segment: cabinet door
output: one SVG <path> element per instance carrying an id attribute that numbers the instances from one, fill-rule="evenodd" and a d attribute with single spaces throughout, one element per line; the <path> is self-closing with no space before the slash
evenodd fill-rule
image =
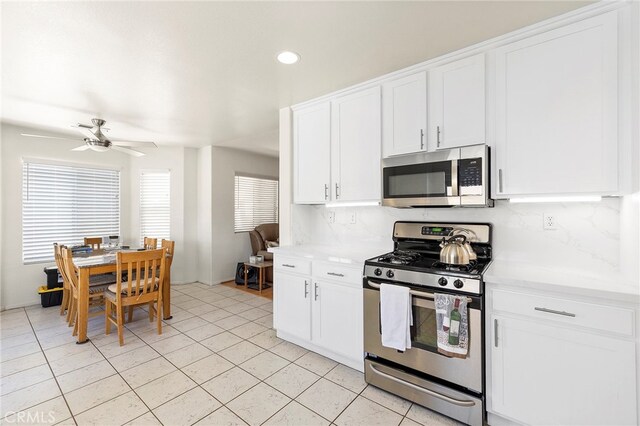
<path id="1" fill-rule="evenodd" d="M 287 333 L 302 339 L 310 340 L 311 336 L 311 313 L 310 309 L 311 305 L 310 300 L 311 280 L 307 277 L 283 273 L 276 270 L 274 273 L 274 312 L 278 312 L 275 316 L 275 327 L 278 331 Z"/>
<path id="2" fill-rule="evenodd" d="M 435 149 L 441 149 L 485 143 L 485 70 L 484 53 L 475 56 L 450 63 L 436 68 L 430 71 L 430 139 L 435 142 Z"/>
<path id="3" fill-rule="evenodd" d="M 427 101 L 426 72 L 421 72 L 414 75 L 398 79 L 384 84 L 382 96 L 383 140 L 382 144 L 383 154 L 385 158 L 390 156 L 418 152 L 426 150 Z"/>
<path id="4" fill-rule="evenodd" d="M 337 98 L 332 101 L 331 111 L 332 117 L 331 123 L 332 153 L 332 172 L 333 184 L 331 189 L 335 200 L 340 201 L 357 201 L 380 200 L 381 196 L 380 186 L 381 182 L 380 162 L 381 158 L 381 114 L 380 87 L 375 87 L 357 93 Z"/>
<path id="5" fill-rule="evenodd" d="M 313 291 L 314 300 L 312 306 L 313 325 L 312 340 L 315 344 L 324 347 L 333 352 L 355 360 L 363 360 L 363 315 L 362 311 L 363 299 L 363 294 L 361 286 L 346 285 L 327 281 L 320 281 L 314 280 Z"/>
<path id="6" fill-rule="evenodd" d="M 294 202 L 300 204 L 321 204 L 329 199 L 330 171 L 330 103 L 326 102 L 321 104 L 294 111 L 293 115 L 294 185 Z"/>
<path id="7" fill-rule="evenodd" d="M 618 190 L 617 87 L 617 12 L 611 12 L 502 47 L 495 51 L 496 81 L 496 171 L 496 196 L 548 194 L 611 194 Z"/>
<path id="8" fill-rule="evenodd" d="M 636 411 L 637 398 L 635 382 L 636 374 L 634 342 L 616 339 L 573 329 L 541 324 L 535 319 L 523 320 L 493 315 L 491 329 L 494 334 L 491 346 L 492 402 L 491 411 L 525 424 L 597 425 L 602 424 L 620 425 L 637 424 Z"/>

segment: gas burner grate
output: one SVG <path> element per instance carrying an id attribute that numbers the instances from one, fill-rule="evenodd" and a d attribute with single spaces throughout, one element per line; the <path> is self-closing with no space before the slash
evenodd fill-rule
<path id="1" fill-rule="evenodd" d="M 448 264 L 438 261 L 434 262 L 432 268 L 449 271 L 470 273 L 476 270 L 477 264 L 477 260 L 473 260 L 467 265 L 454 265 Z"/>
<path id="2" fill-rule="evenodd" d="M 398 250 L 379 257 L 378 260 L 379 262 L 395 264 L 400 265 L 407 265 L 415 262 L 420 258 L 420 254 L 416 252 L 404 250 Z"/>

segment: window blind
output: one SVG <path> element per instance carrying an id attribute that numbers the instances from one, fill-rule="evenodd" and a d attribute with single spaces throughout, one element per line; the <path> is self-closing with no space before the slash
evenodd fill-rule
<path id="1" fill-rule="evenodd" d="M 273 179 L 252 177 L 243 175 L 235 175 L 235 232 L 243 232 L 252 230 L 258 225 L 265 223 L 278 223 L 278 181 Z"/>
<path id="2" fill-rule="evenodd" d="M 170 170 L 142 170 L 140 176 L 140 244 L 142 245 L 144 237 L 158 238 L 158 247 L 162 239 L 170 239 Z"/>
<path id="3" fill-rule="evenodd" d="M 53 247 L 54 242 L 70 246 L 84 243 L 84 237 L 120 235 L 120 172 L 116 170 L 24 162 L 23 167 L 22 227 L 23 243 L 23 263 L 49 262 L 54 260 Z"/>

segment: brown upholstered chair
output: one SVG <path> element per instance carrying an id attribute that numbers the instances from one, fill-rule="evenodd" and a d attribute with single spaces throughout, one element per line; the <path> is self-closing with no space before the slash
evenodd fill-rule
<path id="1" fill-rule="evenodd" d="M 253 255 L 260 255 L 264 256 L 265 261 L 273 261 L 273 253 L 267 252 L 267 241 L 271 242 L 275 242 L 279 240 L 279 224 L 275 223 L 269 223 L 257 226 L 255 229 L 249 232 Z M 273 273 L 272 268 L 267 269 L 266 280 L 269 282 L 273 282 Z"/>

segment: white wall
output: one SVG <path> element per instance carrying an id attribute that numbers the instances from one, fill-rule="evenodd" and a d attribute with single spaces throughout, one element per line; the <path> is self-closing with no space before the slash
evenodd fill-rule
<path id="1" fill-rule="evenodd" d="M 278 178 L 279 165 L 277 158 L 226 148 L 212 147 L 211 225 L 212 257 L 212 284 L 234 279 L 237 262 L 248 260 L 251 250 L 249 235 L 245 232 L 235 234 L 234 229 L 234 177 L 237 172 L 261 176 Z"/>
<path id="2" fill-rule="evenodd" d="M 196 148 L 174 147 L 164 147 L 154 150 L 146 150 L 147 154 L 143 157 L 130 157 L 130 204 L 122 208 L 129 207 L 130 226 L 127 235 L 129 244 L 133 246 L 140 245 L 139 201 L 140 197 L 140 174 L 143 169 L 157 169 L 170 170 L 170 201 L 171 207 L 170 230 L 171 239 L 175 241 L 175 254 L 171 270 L 171 276 L 173 284 L 197 281 L 197 271 L 192 260 L 196 258 L 197 241 L 194 237 L 194 231 L 197 213 L 194 207 L 197 195 L 187 183 L 194 184 L 196 166 Z"/>
<path id="3" fill-rule="evenodd" d="M 36 288 L 47 283 L 43 268 L 53 263 L 23 265 L 22 258 L 22 158 L 27 157 L 105 167 L 121 168 L 121 233 L 126 239 L 130 224 L 130 214 L 128 209 L 130 180 L 128 155 L 114 151 L 99 154 L 92 151 L 76 152 L 69 149 L 79 146 L 81 142 L 39 139 L 20 136 L 20 133 L 42 133 L 32 129 L 3 124 L 1 131 L 2 141 L 0 155 L 2 182 L 1 190 L 2 206 L 0 277 L 0 288 L 3 309 L 40 303 Z M 65 135 L 58 135 L 62 137 L 69 137 Z"/>
<path id="4" fill-rule="evenodd" d="M 197 153 L 197 184 L 196 188 L 197 198 L 197 281 L 207 284 L 212 284 L 212 218 L 212 147 L 208 146 L 199 149 Z"/>

